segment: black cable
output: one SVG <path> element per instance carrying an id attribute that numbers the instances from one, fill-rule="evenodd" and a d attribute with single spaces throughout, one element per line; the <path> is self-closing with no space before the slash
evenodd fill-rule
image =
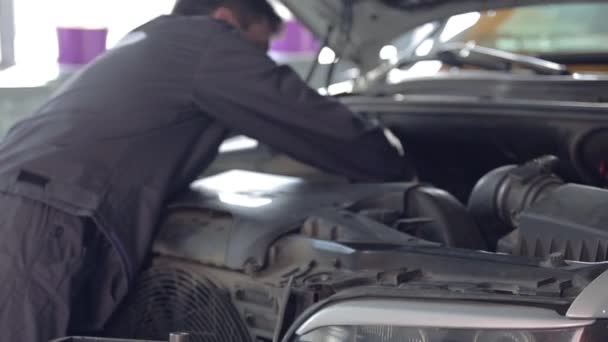
<path id="1" fill-rule="evenodd" d="M 279 307 L 279 311 L 278 320 L 276 325 L 275 332 L 272 342 L 281 342 L 282 335 L 286 334 L 290 326 L 286 324 L 286 320 L 289 319 L 292 321 L 296 318 L 290 316 L 295 316 L 295 312 L 291 312 L 290 308 L 291 300 L 293 293 L 294 276 L 291 276 L 287 284 L 284 289 L 283 295 Z"/>
<path id="2" fill-rule="evenodd" d="M 341 14 L 340 23 L 340 33 L 345 35 L 345 49 L 351 39 L 351 32 L 353 23 L 354 11 L 353 12 L 354 0 L 350 0 L 348 1 L 344 1 L 344 8 Z M 341 57 L 345 51 L 338 53 L 335 55 L 334 59 L 329 67 L 326 77 L 325 88 L 329 93 L 329 87 L 332 81 L 336 66 L 340 63 Z"/>
<path id="3" fill-rule="evenodd" d="M 329 93 L 329 88 L 332 82 L 333 77 L 335 68 L 338 64 L 339 62 L 339 58 L 334 58 L 334 59 L 330 65 L 328 71 L 326 75 L 325 86 L 325 90 L 326 88 L 328 95 Z"/>
<path id="4" fill-rule="evenodd" d="M 306 83 L 309 85 L 316 71 L 319 64 L 319 58 L 323 49 L 328 45 L 329 41 L 334 29 L 333 25 L 330 25 L 328 28 L 322 43 L 319 48 L 311 66 L 305 79 Z"/>

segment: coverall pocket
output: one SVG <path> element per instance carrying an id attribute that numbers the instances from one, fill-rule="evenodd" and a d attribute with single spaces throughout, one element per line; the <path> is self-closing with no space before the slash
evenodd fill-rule
<path id="1" fill-rule="evenodd" d="M 0 341 L 16 341 L 31 342 L 44 341 L 65 334 L 70 317 L 71 280 L 79 269 L 79 257 L 84 252 L 78 219 L 48 207 L 44 204 L 15 196 L 0 196 L 0 205 L 8 215 L 3 218 L 0 225 L 3 237 L 0 247 Z M 53 229 L 61 225 L 62 229 Z"/>
<path id="2" fill-rule="evenodd" d="M 53 288 L 63 293 L 63 288 L 70 287 L 80 272 L 85 259 L 87 249 L 85 245 L 84 236 L 84 226 L 81 218 L 69 215 L 53 209 L 48 208 L 49 212 L 46 222 L 42 222 L 43 227 L 40 238 L 40 247 L 39 254 L 33 266 L 33 272 L 40 281 L 44 281 L 50 289 Z"/>

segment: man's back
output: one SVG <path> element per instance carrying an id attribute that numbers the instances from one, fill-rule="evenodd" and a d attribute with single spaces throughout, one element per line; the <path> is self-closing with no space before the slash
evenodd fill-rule
<path id="1" fill-rule="evenodd" d="M 186 187 L 216 156 L 218 147 L 230 129 L 251 136 L 305 162 L 358 179 L 399 179 L 403 174 L 404 166 L 396 150 L 388 144 L 380 128 L 353 114 L 337 102 L 324 98 L 308 87 L 289 69 L 277 66 L 258 48 L 244 39 L 227 24 L 205 17 L 164 16 L 134 31 L 115 48 L 97 60 L 70 81 L 34 116 L 16 125 L 0 145 L 0 191 L 47 204 L 72 215 L 91 218 L 119 254 L 125 281 L 132 280 L 146 255 L 163 205 L 168 197 Z"/>
<path id="2" fill-rule="evenodd" d="M 193 98 L 195 71 L 202 59 L 212 33 L 225 25 L 208 18 L 162 17 L 133 32 L 115 48 L 95 62 L 61 88 L 57 93 L 36 115 L 21 122 L 11 129 L 0 146 L 0 172 L 3 176 L 0 190 L 18 194 L 43 202 L 75 214 L 94 216 L 102 228 L 122 242 L 125 260 L 142 260 L 153 230 L 145 227 L 137 234 L 128 230 L 154 225 L 166 197 L 187 185 L 214 157 L 218 146 L 227 133 L 226 127 L 202 113 L 195 105 Z M 128 267 L 131 278 L 138 265 L 134 264 Z"/>
<path id="3" fill-rule="evenodd" d="M 114 48 L 67 82 L 36 114 L 13 127 L 0 145 L 0 275 L 0 340 L 41 341 L 64 334 L 72 323 L 82 329 L 100 330 L 124 296 L 147 255 L 162 207 L 170 196 L 185 188 L 216 156 L 218 146 L 230 130 L 255 138 L 293 157 L 326 170 L 360 180 L 401 179 L 405 167 L 396 149 L 387 142 L 383 129 L 352 113 L 338 102 L 321 96 L 305 84 L 291 69 L 278 66 L 264 53 L 269 37 L 279 27 L 280 19 L 266 0 L 178 0 L 172 15 L 159 18 L 137 29 Z"/>
<path id="4" fill-rule="evenodd" d="M 202 132 L 216 122 L 202 114 L 194 102 L 194 78 L 209 41 L 212 28 L 222 26 L 219 22 L 206 18 L 162 17 L 143 26 L 125 38 L 118 46 L 111 50 L 65 84 L 37 114 L 12 128 L 0 147 L 0 169 L 2 173 L 24 167 L 23 163 L 32 163 L 33 173 L 40 162 L 45 173 L 56 171 L 48 167 L 48 163 L 55 164 L 59 161 L 86 164 L 87 175 L 64 175 L 76 171 L 69 166 L 54 165 L 58 174 L 46 175 L 58 179 L 81 176 L 86 178 L 78 181 L 105 184 L 115 181 L 127 183 L 134 186 L 146 186 L 162 192 L 180 184 L 173 184 L 172 180 L 185 178 L 174 169 L 177 163 L 199 170 L 202 165 L 188 165 L 187 160 L 215 150 L 226 132 L 220 127 L 212 145 Z M 202 150 L 196 148 L 203 142 Z M 165 165 L 172 170 L 162 170 Z"/>

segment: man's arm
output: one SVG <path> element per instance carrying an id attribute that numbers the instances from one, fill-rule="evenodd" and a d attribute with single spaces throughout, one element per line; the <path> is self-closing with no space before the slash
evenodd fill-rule
<path id="1" fill-rule="evenodd" d="M 323 97 L 304 83 L 297 74 L 287 67 L 277 66 L 268 56 L 226 26 L 217 24 L 217 32 L 211 32 L 210 46 L 197 71 L 195 85 L 195 101 L 201 110 L 228 127 L 265 143 L 299 160 L 328 171 L 344 175 L 350 178 L 363 181 L 382 180 L 402 180 L 407 176 L 405 162 L 394 147 L 387 141 L 382 128 L 349 111 L 346 107 L 334 99 Z"/>

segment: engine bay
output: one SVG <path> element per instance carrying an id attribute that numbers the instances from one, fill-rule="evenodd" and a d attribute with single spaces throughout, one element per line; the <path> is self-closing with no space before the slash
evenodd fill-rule
<path id="1" fill-rule="evenodd" d="M 467 207 L 449 193 L 429 185 L 416 183 L 375 184 L 338 184 L 310 183 L 300 179 L 241 171 L 232 171 L 200 180 L 192 185 L 191 190 L 169 207 L 154 246 L 154 254 L 132 294 L 108 328 L 108 334 L 117 337 L 161 339 L 172 331 L 208 332 L 212 338 L 195 337 L 194 341 L 280 341 L 307 311 L 330 300 L 365 298 L 399 298 L 467 301 L 540 306 L 565 315 L 574 300 L 588 285 L 608 268 L 604 263 L 588 263 L 608 260 L 606 224 L 608 216 L 601 211 L 608 202 L 608 190 L 565 183 L 553 173 L 559 161 L 554 157 L 547 156 L 519 166 L 508 166 L 492 171 L 477 183 Z"/>

